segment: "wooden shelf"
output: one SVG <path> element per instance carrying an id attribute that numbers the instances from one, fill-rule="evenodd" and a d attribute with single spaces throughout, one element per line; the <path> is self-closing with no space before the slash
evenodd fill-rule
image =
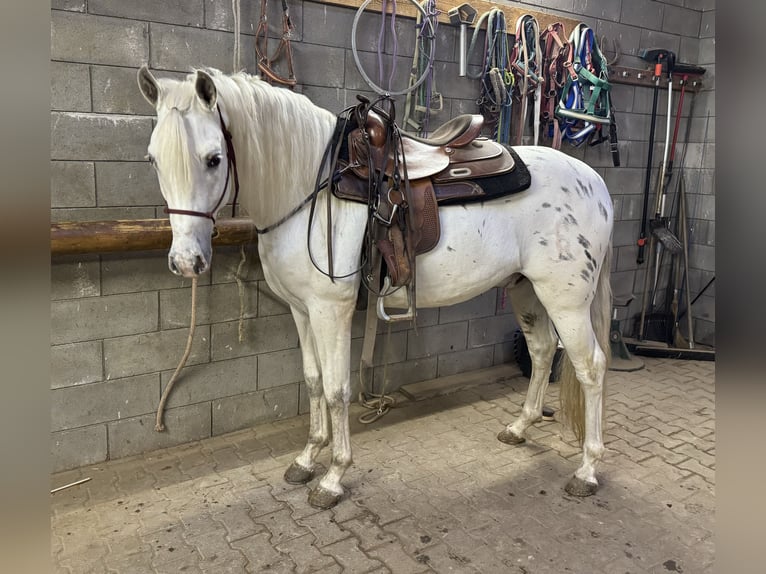
<path id="1" fill-rule="evenodd" d="M 472 0 L 467 3 L 478 12 L 476 21 L 486 12 L 494 8 L 502 10 L 505 15 L 508 28 L 515 31 L 516 19 L 525 14 L 531 14 L 537 19 L 541 32 L 551 24 L 558 22 L 564 24 L 568 35 L 580 21 L 575 19 L 565 18 L 537 11 L 502 3 L 491 2 L 484 0 Z M 438 21 L 452 25 L 447 15 L 448 11 L 464 3 L 457 0 L 439 0 L 436 5 L 440 13 Z M 416 18 L 418 11 L 410 0 L 399 0 L 396 5 L 397 14 L 405 17 Z M 311 0 L 321 3 L 357 9 L 362 5 L 363 0 Z M 380 0 L 375 0 L 365 10 L 381 12 L 382 3 Z"/>
<path id="2" fill-rule="evenodd" d="M 653 87 L 655 85 L 654 72 L 653 68 L 642 69 L 619 66 L 609 66 L 609 82 L 615 84 L 623 84 L 637 86 Z M 688 77 L 686 87 L 686 91 L 700 91 L 703 87 L 702 74 L 686 74 Z M 673 76 L 673 83 L 680 87 L 684 74 L 676 72 Z M 661 85 L 667 85 L 666 80 L 662 80 Z"/>

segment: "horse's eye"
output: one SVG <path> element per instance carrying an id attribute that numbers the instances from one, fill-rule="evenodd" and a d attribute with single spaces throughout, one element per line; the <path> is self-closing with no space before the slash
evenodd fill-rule
<path id="1" fill-rule="evenodd" d="M 221 156 L 217 154 L 208 158 L 207 163 L 207 167 L 209 168 L 213 168 L 218 167 L 221 161 Z"/>

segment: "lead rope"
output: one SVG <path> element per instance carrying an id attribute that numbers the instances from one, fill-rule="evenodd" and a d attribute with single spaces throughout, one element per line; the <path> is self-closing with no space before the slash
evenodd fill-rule
<path id="1" fill-rule="evenodd" d="M 388 369 L 389 359 L 388 354 L 390 347 L 391 324 L 389 323 L 387 328 L 386 339 L 384 347 L 384 359 L 383 382 L 380 394 L 368 393 L 366 397 L 363 390 L 360 391 L 359 398 L 360 405 L 370 410 L 370 412 L 364 413 L 358 417 L 358 421 L 363 424 L 370 424 L 378 420 L 386 414 L 389 410 L 395 406 L 395 401 L 394 397 L 385 394 L 388 381 Z M 360 377 L 361 389 L 372 388 L 364 379 L 364 374 L 366 370 L 363 364 L 360 364 Z"/>
<path id="2" fill-rule="evenodd" d="M 196 276 L 192 278 L 191 307 L 191 312 L 190 327 L 185 350 L 180 362 L 162 394 L 158 407 L 156 417 L 155 431 L 161 432 L 165 430 L 163 419 L 164 410 L 167 399 L 174 385 L 190 354 L 196 325 L 196 299 L 198 278 Z"/>

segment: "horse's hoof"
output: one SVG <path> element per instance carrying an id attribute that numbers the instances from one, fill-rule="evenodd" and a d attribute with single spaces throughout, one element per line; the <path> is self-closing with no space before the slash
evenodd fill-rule
<path id="1" fill-rule="evenodd" d="M 319 486 L 318 486 L 309 492 L 308 501 L 311 507 L 327 510 L 333 507 L 340 501 L 342 495 L 334 493 Z"/>
<path id="2" fill-rule="evenodd" d="M 598 485 L 596 482 L 589 482 L 581 479 L 574 475 L 569 481 L 565 487 L 565 491 L 572 496 L 583 497 L 591 496 L 597 491 Z"/>
<path id="3" fill-rule="evenodd" d="M 506 428 L 497 435 L 497 439 L 501 442 L 511 445 L 516 445 L 524 443 L 526 439 L 517 435 Z"/>
<path id="4" fill-rule="evenodd" d="M 290 484 L 304 484 L 310 481 L 314 475 L 313 470 L 301 466 L 294 461 L 287 469 L 284 474 L 284 480 Z"/>

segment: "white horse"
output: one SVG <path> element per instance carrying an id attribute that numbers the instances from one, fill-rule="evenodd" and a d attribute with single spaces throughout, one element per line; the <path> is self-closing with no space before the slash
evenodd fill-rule
<path id="1" fill-rule="evenodd" d="M 230 149 L 236 149 L 242 206 L 258 228 L 269 230 L 259 236 L 258 249 L 267 284 L 289 306 L 297 327 L 310 403 L 310 428 L 307 444 L 284 474 L 289 483 L 306 483 L 313 478 L 318 453 L 333 438 L 332 464 L 308 497 L 310 505 L 322 508 L 334 507 L 343 495 L 342 477 L 352 462 L 349 434 L 351 324 L 360 283 L 359 267 L 368 206 L 331 197 L 335 273 L 351 275 L 333 282 L 313 266 L 307 250 L 309 207 L 304 203 L 313 188 L 324 150 L 336 125 L 336 115 L 313 104 L 305 96 L 274 87 L 252 75 L 197 70 L 182 81 L 154 78 L 145 66 L 137 73 L 141 92 L 158 112 L 148 151 L 169 209 L 173 236 L 168 262 L 172 272 L 189 278 L 203 273 L 211 266 L 213 215 L 231 197 Z M 611 232 L 613 223 L 612 201 L 601 177 L 589 166 L 558 151 L 543 147 L 518 147 L 514 149 L 530 169 L 532 184 L 526 191 L 490 201 L 440 208 L 441 237 L 435 249 L 417 258 L 416 300 L 419 307 L 444 306 L 466 301 L 498 285 L 506 289 L 527 341 L 533 367 L 527 396 L 520 417 L 500 432 L 497 439 L 510 444 L 523 443 L 526 429 L 540 418 L 552 362 L 559 338 L 566 352 L 562 377 L 562 406 L 584 448 L 582 463 L 566 486 L 568 493 L 585 497 L 597 491 L 596 467 L 604 451 L 602 439 L 602 397 L 609 350 Z M 324 208 L 315 217 L 311 233 L 312 253 L 327 253 Z M 387 307 L 406 307 L 401 289 L 386 300 Z M 227 147 L 224 125 L 232 135 L 232 147 Z M 325 189 L 318 198 L 324 204 Z"/>

